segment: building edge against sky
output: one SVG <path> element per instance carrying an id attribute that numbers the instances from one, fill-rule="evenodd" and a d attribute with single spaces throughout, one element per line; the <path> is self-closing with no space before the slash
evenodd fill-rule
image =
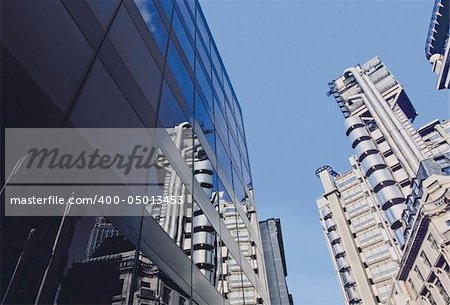
<path id="1" fill-rule="evenodd" d="M 341 77 L 331 82 L 329 95 L 333 95 L 345 118 L 346 134 L 350 139 L 355 155 L 350 157 L 351 170 L 341 175 L 328 166 L 321 167 L 315 173 L 321 180 L 325 192 L 317 201 L 322 227 L 338 280 L 346 304 L 386 304 L 399 305 L 414 304 L 445 305 L 450 303 L 450 200 L 450 121 L 433 121 L 417 130 L 411 125 L 417 114 L 402 87 L 378 58 L 374 58 L 362 65 L 347 69 Z M 437 89 L 449 89 L 449 2 L 437 0 L 434 6 L 426 47 L 426 54 L 438 76 Z"/>
<path id="2" fill-rule="evenodd" d="M 433 67 L 433 71 L 438 75 L 436 89 L 450 89 L 450 44 L 449 40 L 450 8 L 450 0 L 435 0 L 434 6 L 427 38 L 425 49 L 427 59 L 429 60 Z"/>
<path id="3" fill-rule="evenodd" d="M 2 0 L 2 101 L 1 122 L 2 132 L 7 128 L 164 128 L 155 159 L 157 170 L 152 194 L 183 197 L 186 204 L 175 209 L 163 206 L 144 210 L 148 217 L 25 217 L 12 219 L 5 216 L 2 203 L 2 230 L 1 283 L 2 303 L 51 304 L 61 302 L 71 303 L 152 304 L 162 302 L 173 305 L 184 304 L 270 304 L 261 234 L 258 222 L 241 108 L 207 24 L 198 1 L 119 0 L 103 1 L 22 1 Z M 3 167 L 0 182 L 6 183 Z M 74 194 L 81 194 L 84 190 L 78 187 Z M 138 189 L 145 194 L 150 190 Z M 2 136 L 2 153 L 5 144 Z"/>
<path id="4" fill-rule="evenodd" d="M 293 305 L 293 298 L 288 289 L 286 278 L 288 274 L 281 226 L 281 221 L 279 218 L 260 221 L 261 236 L 264 253 L 266 270 L 268 281 L 268 286 L 271 303 L 273 305 Z"/>

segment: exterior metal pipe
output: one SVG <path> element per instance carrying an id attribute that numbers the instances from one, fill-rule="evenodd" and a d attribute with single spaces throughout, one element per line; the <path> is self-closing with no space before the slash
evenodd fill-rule
<path id="1" fill-rule="evenodd" d="M 175 127 L 176 132 L 174 142 L 178 150 L 180 150 L 182 144 L 184 127 L 190 125 L 186 122 L 184 122 Z M 170 220 L 170 216 L 172 213 L 172 205 L 170 204 L 166 206 L 166 216 L 164 220 L 164 225 L 163 227 L 165 231 L 169 233 L 170 225 L 171 224 Z M 176 179 L 179 178 L 177 174 L 173 168 L 172 169 L 171 176 L 169 186 L 169 190 L 168 194 L 172 194 L 174 190 L 173 191 L 176 181 Z"/>
<path id="2" fill-rule="evenodd" d="M 177 227 L 177 218 L 180 217 L 180 213 L 181 207 L 178 203 L 172 207 L 173 211 L 171 216 L 169 228 L 169 235 L 174 239 L 176 239 L 176 235 L 181 233 L 176 231 L 181 227 Z M 169 193 L 169 197 L 170 195 L 177 196 L 183 195 L 185 194 L 180 191 L 182 185 L 181 181 L 178 176 L 177 176 L 175 180 L 175 186 L 172 193 Z M 191 148 L 190 146 L 185 148 L 180 152 L 184 160 L 188 151 L 192 150 L 192 146 Z"/>
<path id="3" fill-rule="evenodd" d="M 383 134 L 389 134 L 387 127 L 383 125 L 382 116 L 379 115 L 375 108 L 371 104 L 367 103 L 367 99 L 365 95 L 361 93 L 353 96 L 351 96 L 347 99 L 352 99 L 361 98 L 361 97 L 366 101 L 366 105 L 372 115 L 374 115 L 378 117 L 377 122 L 378 126 L 382 129 Z M 416 172 L 410 165 L 410 164 L 407 159 L 404 155 L 399 147 L 393 145 L 391 145 L 396 143 L 394 143 L 389 143 L 392 148 L 394 151 L 396 156 L 400 159 L 401 163 L 405 166 L 405 168 L 410 176 L 410 177 L 414 177 Z"/>
<path id="4" fill-rule="evenodd" d="M 392 121 L 385 113 L 381 113 L 376 110 L 374 106 L 370 103 L 365 103 L 372 115 L 378 116 L 377 125 L 382 129 L 384 134 L 391 134 L 398 143 L 390 143 L 393 148 L 395 147 L 398 154 L 396 155 L 400 156 L 407 170 L 410 177 L 414 177 L 416 171 L 410 163 L 406 157 L 403 157 L 405 153 L 409 159 L 416 162 L 415 167 L 418 163 L 418 158 L 408 149 L 404 150 L 399 147 L 402 146 L 405 148 L 409 148 L 408 144 L 405 140 L 399 133 Z M 344 74 L 352 74 L 367 97 L 365 101 L 376 101 L 380 102 L 365 80 L 356 69 L 357 68 L 352 67 L 344 71 Z M 384 106 L 382 102 L 381 103 L 383 107 L 382 109 L 386 110 Z M 386 123 L 389 126 L 385 126 Z"/>
<path id="5" fill-rule="evenodd" d="M 417 163 L 424 158 L 423 152 L 419 148 L 415 142 L 411 138 L 411 134 L 407 133 L 404 126 L 399 122 L 397 117 L 392 113 L 392 110 L 381 94 L 373 83 L 367 75 L 361 75 L 366 81 L 368 85 L 372 90 L 376 97 L 377 97 L 378 101 L 385 111 L 387 115 L 391 121 L 397 129 L 400 134 L 403 135 L 403 138 L 408 145 L 408 147 L 417 161 Z"/>

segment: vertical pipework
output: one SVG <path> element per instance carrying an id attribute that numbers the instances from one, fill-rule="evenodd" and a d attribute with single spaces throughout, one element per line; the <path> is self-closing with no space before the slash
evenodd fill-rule
<path id="1" fill-rule="evenodd" d="M 366 105 L 369 111 L 373 116 L 378 126 L 384 135 L 392 137 L 394 141 L 391 141 L 391 147 L 395 148 L 396 154 L 402 161 L 410 177 L 414 177 L 420 160 L 423 159 L 422 153 L 412 141 L 409 136 L 402 135 L 401 132 L 404 128 L 395 116 L 387 103 L 366 75 L 362 75 L 354 68 L 349 68 L 343 73 L 352 75 L 362 90 L 366 98 Z"/>
<path id="2" fill-rule="evenodd" d="M 392 230 L 397 231 L 401 226 L 401 218 L 403 210 L 406 208 L 404 195 L 393 176 L 383 158 L 361 118 L 354 116 L 347 119 L 345 123 L 347 127 L 346 133 L 351 140 L 352 146 L 355 150 L 358 160 L 371 188 L 377 197 L 381 207 Z"/>
<path id="3" fill-rule="evenodd" d="M 193 252 L 192 257 L 193 261 L 205 276 L 213 283 L 215 271 L 215 252 L 216 236 L 213 227 L 198 205 L 194 202 L 192 223 L 193 231 Z M 209 199 L 213 198 L 212 194 L 213 182 L 213 168 L 203 149 L 196 138 L 195 142 L 197 149 L 195 153 L 196 156 L 194 162 L 194 175 Z"/>

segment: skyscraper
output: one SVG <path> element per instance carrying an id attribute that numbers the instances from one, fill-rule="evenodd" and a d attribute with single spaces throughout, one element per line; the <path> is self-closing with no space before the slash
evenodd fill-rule
<path id="1" fill-rule="evenodd" d="M 241 107 L 198 1 L 121 0 L 115 1 L 22 1 L 2 1 L 2 101 L 1 117 L 2 131 L 8 128 L 160 128 L 154 168 L 148 172 L 152 182 L 144 181 L 146 194 L 157 197 L 179 196 L 183 205 L 150 205 L 142 211 L 143 216 L 69 217 L 29 217 L 13 218 L 6 216 L 2 203 L 1 290 L 4 304 L 52 304 L 71 299 L 75 302 L 98 303 L 122 301 L 129 304 L 144 303 L 150 300 L 173 304 L 184 301 L 194 304 L 270 304 L 265 268 Z M 75 300 L 77 283 L 92 270 L 101 269 L 104 262 L 111 277 L 104 277 L 105 281 L 119 284 L 104 291 L 103 300 L 85 298 Z M 162 278 L 169 290 L 151 284 L 150 278 Z M 131 244 L 121 250 L 123 237 Z M 0 182 L 5 183 L 4 170 L 2 166 Z M 6 148 L 2 136 L 2 154 Z M 87 292 L 95 287 L 84 286 Z M 103 283 L 91 281 L 92 285 Z"/>
<path id="2" fill-rule="evenodd" d="M 102 244 L 105 239 L 120 235 L 120 231 L 114 227 L 114 225 L 105 217 L 97 217 L 95 220 L 95 224 L 90 233 L 87 247 L 86 252 L 86 257 L 90 257 L 98 247 Z"/>
<path id="3" fill-rule="evenodd" d="M 268 219 L 260 222 L 261 236 L 265 259 L 266 270 L 269 286 L 269 293 L 272 305 L 292 305 L 294 304 L 292 296 L 289 292 L 286 278 L 288 274 L 287 270 L 281 225 L 281 220 L 277 218 L 275 219 Z"/>
<path id="4" fill-rule="evenodd" d="M 391 297 L 398 273 L 403 264 L 404 250 L 410 238 L 410 228 L 413 216 L 408 217 L 408 207 L 407 203 L 421 162 L 449 149 L 446 130 L 448 122 L 435 121 L 418 130 L 412 125 L 416 112 L 403 88 L 379 58 L 375 57 L 363 64 L 347 69 L 344 74 L 329 84 L 330 88 L 329 95 L 333 95 L 345 119 L 346 133 L 354 150 L 354 155 L 350 157 L 351 171 L 339 175 L 329 166 L 320 167 L 316 172 L 321 181 L 325 192 L 317 201 L 321 216 L 321 222 L 338 277 L 339 283 L 347 304 L 386 304 Z"/>
<path id="5" fill-rule="evenodd" d="M 433 71 L 438 75 L 438 78 L 436 87 L 438 90 L 443 89 L 450 89 L 450 75 L 449 71 L 450 67 L 450 54 L 449 56 L 450 48 L 449 37 L 450 33 L 449 29 L 450 21 L 450 4 L 449 0 L 435 0 L 426 42 L 425 50 L 427 59 L 429 60 L 433 67 Z"/>
<path id="6" fill-rule="evenodd" d="M 400 269 L 393 288 L 389 304 L 396 305 L 411 305 L 428 304 L 444 305 L 450 303 L 450 258 L 448 254 L 450 249 L 450 153 L 446 152 L 422 161 L 418 171 L 417 177 L 414 181 L 412 193 L 408 198 L 408 210 L 403 214 L 409 231 L 409 236 L 405 246 Z"/>

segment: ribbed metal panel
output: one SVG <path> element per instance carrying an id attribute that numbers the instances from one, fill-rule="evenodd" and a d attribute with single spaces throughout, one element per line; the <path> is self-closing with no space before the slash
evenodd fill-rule
<path id="1" fill-rule="evenodd" d="M 390 225 L 393 230 L 399 229 L 401 226 L 402 212 L 407 208 L 406 204 L 400 203 L 402 204 L 397 204 L 392 206 L 388 209 L 385 212 L 388 221 Z"/>
<path id="2" fill-rule="evenodd" d="M 390 171 L 386 168 L 382 169 L 379 169 L 374 172 L 369 176 L 368 181 L 372 189 L 376 189 L 376 187 L 382 183 L 386 184 L 386 183 L 390 182 L 394 182 L 395 184 L 395 180 L 392 175 Z"/>
<path id="3" fill-rule="evenodd" d="M 362 163 L 361 161 L 361 166 L 364 172 L 367 173 L 368 173 L 371 168 L 380 168 L 384 166 L 384 167 L 388 166 L 386 165 L 384 159 L 382 158 L 380 154 L 372 154 L 363 159 Z"/>
<path id="4" fill-rule="evenodd" d="M 354 284 L 355 282 L 352 275 L 351 274 L 350 270 L 348 270 L 346 271 L 341 273 L 342 283 L 343 281 L 344 287 L 348 287 Z"/>
<path id="5" fill-rule="evenodd" d="M 353 304 L 359 301 L 360 299 L 359 293 L 358 292 L 356 286 L 350 286 L 345 289 L 348 299 L 351 304 Z"/>
<path id="6" fill-rule="evenodd" d="M 326 228 L 329 232 L 335 229 L 336 227 L 336 225 L 333 219 L 331 218 L 329 218 L 325 220 L 325 224 Z"/>
<path id="7" fill-rule="evenodd" d="M 370 136 L 366 128 L 364 127 L 360 127 L 353 129 L 348 136 L 352 144 L 353 146 L 357 140 L 363 137 L 370 137 Z"/>
<path id="8" fill-rule="evenodd" d="M 195 162 L 195 170 L 207 170 L 211 172 L 213 171 L 213 167 L 209 159 L 204 159 L 206 160 L 200 160 Z"/>
<path id="9" fill-rule="evenodd" d="M 210 232 L 204 231 L 199 231 L 201 232 L 196 232 L 193 237 L 193 242 L 194 246 L 197 245 L 214 245 L 214 234 Z"/>
<path id="10" fill-rule="evenodd" d="M 337 231 L 335 230 L 333 230 L 328 233 L 328 237 L 330 241 L 331 244 L 333 244 L 337 242 L 340 238 L 340 237 Z"/>
<path id="11" fill-rule="evenodd" d="M 194 252 L 193 259 L 194 264 L 199 265 L 200 265 L 205 269 L 209 270 L 213 268 L 214 266 L 214 252 L 204 249 L 199 249 Z"/>
<path id="12" fill-rule="evenodd" d="M 386 186 L 380 189 L 376 194 L 377 197 L 380 203 L 382 208 L 385 210 L 391 206 L 391 205 L 401 203 L 405 201 L 404 197 L 401 191 L 397 185 L 389 185 L 391 186 Z"/>
<path id="13" fill-rule="evenodd" d="M 337 267 L 339 271 L 339 272 L 343 272 L 349 268 L 349 266 L 345 257 L 340 256 L 342 257 L 337 258 L 336 261 Z"/>
<path id="14" fill-rule="evenodd" d="M 376 84 L 389 75 L 389 73 L 388 69 L 384 66 L 381 67 L 371 74 L 369 76 L 372 82 Z"/>
<path id="15" fill-rule="evenodd" d="M 363 153 L 370 151 L 378 151 L 377 147 L 373 141 L 371 140 L 366 140 L 368 141 L 363 141 L 358 144 L 355 148 L 355 152 L 358 158 L 360 158 Z"/>
<path id="16" fill-rule="evenodd" d="M 212 182 L 213 176 L 208 173 L 199 173 L 195 174 L 195 177 L 199 183 L 205 183 L 211 186 L 212 188 Z"/>
<path id="17" fill-rule="evenodd" d="M 375 84 L 376 88 L 378 89 L 380 93 L 383 93 L 395 86 L 398 83 L 392 75 L 387 76 L 387 77 Z"/>
<path id="18" fill-rule="evenodd" d="M 335 257 L 338 257 L 344 254 L 345 252 L 344 248 L 342 247 L 341 243 L 336 243 L 332 245 L 332 250 Z"/>
<path id="19" fill-rule="evenodd" d="M 352 116 L 345 119 L 344 125 L 345 123 L 346 132 L 347 134 L 349 129 L 355 126 L 362 125 L 360 126 L 364 126 L 364 124 L 360 117 L 356 116 Z"/>
<path id="20" fill-rule="evenodd" d="M 321 214 L 324 219 L 325 219 L 331 216 L 332 214 L 332 213 L 331 209 L 327 206 L 326 206 L 321 210 Z"/>
<path id="21" fill-rule="evenodd" d="M 206 226 L 210 226 L 210 224 L 207 218 L 204 214 L 200 214 L 202 215 L 195 216 L 192 221 L 193 222 L 193 226 L 194 228 L 199 227 Z"/>

